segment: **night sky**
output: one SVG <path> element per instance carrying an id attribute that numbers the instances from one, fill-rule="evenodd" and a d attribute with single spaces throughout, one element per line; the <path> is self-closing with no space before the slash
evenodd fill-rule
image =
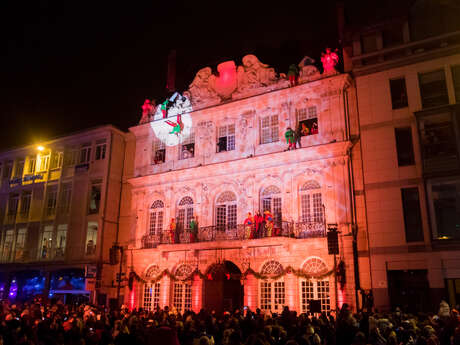
<path id="1" fill-rule="evenodd" d="M 292 2 L 282 1 L 271 2 L 175 1 L 73 1 L 2 1 L 1 7 L 2 45 L 0 83 L 1 134 L 0 149 L 33 143 L 94 126 L 112 124 L 124 130 L 138 123 L 141 113 L 140 107 L 146 97 L 160 101 L 166 94 L 167 55 L 171 49 L 177 49 L 177 71 L 176 88 L 181 91 L 186 89 L 199 69 L 206 66 L 216 67 L 218 63 L 232 59 L 239 65 L 243 56 L 250 53 L 254 54 L 263 62 L 275 67 L 277 72 L 286 72 L 290 63 L 298 63 L 306 54 L 319 61 L 320 53 L 327 47 L 338 48 L 335 5 L 333 0 Z"/>

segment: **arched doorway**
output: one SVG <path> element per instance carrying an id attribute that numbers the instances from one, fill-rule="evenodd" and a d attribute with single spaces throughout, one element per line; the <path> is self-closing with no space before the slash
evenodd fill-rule
<path id="1" fill-rule="evenodd" d="M 243 288 L 240 281 L 241 277 L 241 271 L 235 264 L 229 261 L 225 261 L 221 264 L 214 264 L 210 266 L 206 273 L 204 296 L 204 308 L 210 311 L 214 310 L 218 313 L 222 313 L 224 311 L 232 311 L 238 308 L 241 308 L 243 304 Z"/>

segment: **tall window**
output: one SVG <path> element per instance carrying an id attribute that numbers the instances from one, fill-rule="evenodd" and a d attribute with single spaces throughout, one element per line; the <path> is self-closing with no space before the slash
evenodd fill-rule
<path id="1" fill-rule="evenodd" d="M 261 131 L 260 136 L 261 140 L 261 144 L 265 144 L 269 143 L 276 142 L 279 140 L 279 130 L 278 115 L 273 115 L 269 116 L 263 117 L 260 119 L 261 123 L 261 127 L 260 125 Z"/>
<path id="2" fill-rule="evenodd" d="M 195 154 L 195 137 L 194 132 L 191 132 L 189 136 L 185 139 L 179 147 L 180 147 L 179 158 L 180 160 L 184 159 L 193 158 Z"/>
<path id="3" fill-rule="evenodd" d="M 96 141 L 95 154 L 95 160 L 101 160 L 105 159 L 106 151 L 106 139 L 101 139 Z"/>
<path id="4" fill-rule="evenodd" d="M 50 169 L 57 169 L 61 168 L 63 164 L 63 160 L 64 156 L 63 152 L 53 152 L 53 155 L 52 153 L 51 158 Z"/>
<path id="5" fill-rule="evenodd" d="M 456 157 L 457 151 L 454 128 L 455 126 L 452 120 L 452 113 L 441 113 L 422 117 L 418 119 L 421 139 L 422 149 L 424 159 L 436 159 L 444 157 Z M 428 162 L 425 161 L 424 164 Z"/>
<path id="6" fill-rule="evenodd" d="M 60 199 L 59 203 L 60 213 L 63 214 L 68 214 L 70 211 L 72 192 L 72 183 L 65 183 L 61 185 L 60 195 Z"/>
<path id="7" fill-rule="evenodd" d="M 92 144 L 88 143 L 83 145 L 82 146 L 80 149 L 79 160 L 79 164 L 82 164 L 89 163 L 91 159 L 91 145 Z"/>
<path id="8" fill-rule="evenodd" d="M 432 224 L 434 238 L 444 239 L 448 238 L 453 239 L 460 239 L 458 224 L 460 224 L 460 181 L 445 181 L 443 182 L 432 183 L 430 193 L 431 195 L 430 202 Z"/>
<path id="9" fill-rule="evenodd" d="M 314 181 L 308 181 L 302 186 L 300 191 L 301 197 L 301 218 L 302 222 L 313 223 L 324 223 L 324 210 L 322 202 L 322 198 L 321 187 L 318 182 Z"/>
<path id="10" fill-rule="evenodd" d="M 97 222 L 88 222 L 87 234 L 86 239 L 86 255 L 95 255 L 96 253 L 97 236 L 98 232 L 98 226 Z"/>
<path id="11" fill-rule="evenodd" d="M 147 281 L 144 285 L 143 302 L 143 308 L 149 311 L 155 310 L 159 306 L 160 292 L 160 282 L 152 283 L 154 282 L 148 282 L 148 279 L 155 278 L 161 273 L 158 264 L 150 266 L 145 275 Z"/>
<path id="12" fill-rule="evenodd" d="M 73 166 L 76 164 L 77 164 L 79 156 L 79 151 L 76 149 L 68 149 L 70 150 L 66 150 L 64 154 L 64 165 L 67 166 Z"/>
<path id="13" fill-rule="evenodd" d="M 15 258 L 16 260 L 20 260 L 24 259 L 25 253 L 25 248 L 27 232 L 27 228 L 19 228 L 17 234 L 15 248 Z"/>
<path id="14" fill-rule="evenodd" d="M 421 74 L 419 74 L 419 80 L 422 103 L 422 107 L 426 108 L 444 105 L 449 103 L 447 88 L 445 77 L 445 73 L 443 69 L 435 71 Z"/>
<path id="15" fill-rule="evenodd" d="M 281 278 L 277 280 L 262 280 L 260 284 L 260 309 L 273 312 L 281 312 L 285 303 L 285 287 L 284 280 Z M 265 275 L 269 277 L 275 277 L 281 275 L 283 271 L 283 267 L 278 261 L 270 260 L 264 264 L 261 270 L 261 274 Z"/>
<path id="16" fill-rule="evenodd" d="M 235 150 L 235 124 L 230 124 L 232 125 L 222 126 L 218 128 L 218 133 L 217 152 L 228 151 Z"/>
<path id="17" fill-rule="evenodd" d="M 100 182 L 97 182 L 92 184 L 90 193 L 89 204 L 88 210 L 89 214 L 95 214 L 99 213 L 101 196 L 101 186 Z"/>
<path id="18" fill-rule="evenodd" d="M 455 95 L 456 103 L 459 104 L 460 104 L 460 65 L 458 65 L 452 67 L 452 74 L 454 85 Z"/>
<path id="19" fill-rule="evenodd" d="M 165 144 L 164 142 L 155 137 L 153 140 L 152 145 L 152 157 L 151 155 L 152 164 L 160 164 L 165 162 L 166 153 Z"/>
<path id="20" fill-rule="evenodd" d="M 301 312 L 306 313 L 310 311 L 310 305 L 312 301 L 320 301 L 321 308 L 321 312 L 330 312 L 331 308 L 330 293 L 330 287 L 328 278 L 318 278 L 328 271 L 327 266 L 322 259 L 315 257 L 310 257 L 303 266 L 304 273 L 314 278 L 309 280 L 303 279 L 300 280 L 300 296 Z"/>
<path id="21" fill-rule="evenodd" d="M 160 200 L 156 200 L 152 205 L 150 209 L 149 231 L 149 235 L 160 235 L 163 229 L 163 221 L 164 203 Z"/>
<path id="22" fill-rule="evenodd" d="M 272 185 L 264 189 L 261 194 L 261 203 L 260 201 L 261 209 L 261 213 L 267 210 L 274 215 L 275 225 L 280 226 L 282 221 L 282 205 L 281 190 L 277 187 Z"/>
<path id="23" fill-rule="evenodd" d="M 237 223 L 237 199 L 234 193 L 230 191 L 226 191 L 221 194 L 216 201 L 216 223 L 218 231 L 223 231 L 227 230 L 236 229 Z"/>
<path id="24" fill-rule="evenodd" d="M 396 109 L 403 108 L 408 106 L 408 103 L 406 87 L 405 79 L 404 77 L 402 78 L 394 79 L 390 80 L 390 88 L 392 104 L 392 109 Z"/>
<path id="25" fill-rule="evenodd" d="M 14 231 L 13 229 L 9 229 L 5 231 L 5 235 L 3 245 L 2 261 L 10 261 L 12 257 L 12 252 L 14 235 Z"/>
<path id="26" fill-rule="evenodd" d="M 146 283 L 144 284 L 143 305 L 144 310 L 153 311 L 154 311 L 159 307 L 160 293 L 160 286 L 161 286 L 160 282 L 155 282 L 157 283 Z"/>
<path id="27" fill-rule="evenodd" d="M 38 171 L 41 172 L 48 170 L 50 159 L 50 155 L 48 154 L 46 155 L 39 155 L 38 157 L 37 168 L 38 166 Z"/>
<path id="28" fill-rule="evenodd" d="M 11 194 L 10 193 L 8 204 L 8 215 L 10 216 L 14 216 L 17 214 L 19 199 L 19 194 L 15 193 Z"/>
<path id="29" fill-rule="evenodd" d="M 29 157 L 28 160 L 28 164 L 26 172 L 28 174 L 34 174 L 36 167 L 36 158 L 34 157 Z"/>
<path id="30" fill-rule="evenodd" d="M 297 129 L 301 136 L 306 136 L 311 135 L 318 134 L 319 128 L 318 130 L 318 125 L 317 106 L 311 106 L 306 108 L 296 109 Z"/>
<path id="31" fill-rule="evenodd" d="M 56 245 L 56 257 L 59 258 L 63 258 L 65 254 L 66 246 L 66 242 L 68 225 L 66 224 L 61 224 L 57 226 Z"/>
<path id="32" fill-rule="evenodd" d="M 24 159 L 22 159 L 17 161 L 16 162 L 14 172 L 14 176 L 15 178 L 19 178 L 22 177 L 24 171 L 24 167 L 25 163 Z"/>
<path id="33" fill-rule="evenodd" d="M 43 259 L 47 259 L 51 258 L 52 254 L 53 232 L 53 225 L 45 225 L 43 228 L 41 241 L 40 256 Z"/>
<path id="34" fill-rule="evenodd" d="M 191 282 L 189 280 L 185 281 L 191 274 L 193 272 L 193 268 L 189 265 L 184 264 L 179 266 L 176 270 L 176 276 L 179 280 L 174 283 L 173 292 L 173 304 L 178 312 L 183 313 L 187 310 L 191 310 L 192 304 Z"/>
<path id="35" fill-rule="evenodd" d="M 395 133 L 396 143 L 398 162 L 398 166 L 406 166 L 415 164 L 414 153 L 412 139 L 412 132 L 411 127 L 407 127 L 403 128 L 395 128 Z"/>
<path id="36" fill-rule="evenodd" d="M 12 175 L 12 173 L 13 161 L 7 161 L 3 170 L 3 178 L 6 179 L 10 179 Z"/>
<path id="37" fill-rule="evenodd" d="M 423 241 L 423 232 L 421 214 L 418 187 L 412 188 L 405 188 L 401 189 L 404 217 L 406 240 L 408 242 L 419 241 Z"/>
<path id="38" fill-rule="evenodd" d="M 31 192 L 29 191 L 23 191 L 21 196 L 21 200 L 20 213 L 22 217 L 27 217 L 29 213 L 31 202 Z"/>
<path id="39" fill-rule="evenodd" d="M 178 205 L 177 214 L 177 223 L 176 223 L 179 230 L 188 229 L 189 229 L 189 225 L 192 218 L 194 214 L 193 205 L 193 199 L 188 196 L 181 199 Z"/>
<path id="40" fill-rule="evenodd" d="M 57 197 L 57 186 L 50 186 L 52 187 L 48 187 L 46 200 L 46 214 L 47 216 L 51 216 L 55 214 L 56 213 Z"/>

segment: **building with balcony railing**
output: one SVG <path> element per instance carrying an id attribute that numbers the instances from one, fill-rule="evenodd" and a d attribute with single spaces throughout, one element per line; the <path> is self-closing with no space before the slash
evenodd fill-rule
<path id="1" fill-rule="evenodd" d="M 363 196 L 355 193 L 355 189 L 362 190 L 359 170 L 352 173 L 360 160 L 359 150 L 352 139 L 358 137 L 356 105 L 354 87 L 349 75 L 330 70 L 321 74 L 318 69 L 302 60 L 298 84 L 290 86 L 288 81 L 252 55 L 243 57 L 243 65 L 238 67 L 231 61 L 220 64 L 218 76 L 212 74 L 209 67 L 199 71 L 187 92 L 173 95 L 166 103 L 148 111 L 148 103 L 138 126 L 130 128 L 126 169 L 128 186 L 122 199 L 122 233 L 129 251 L 126 266 L 131 278 L 124 292 L 127 306 L 150 308 L 169 306 L 181 311 L 191 309 L 198 311 L 202 308 L 220 310 L 246 306 L 279 313 L 285 305 L 293 310 L 305 311 L 317 304 L 322 311 L 329 311 L 344 302 L 356 305 L 358 277 L 365 288 L 368 281 L 368 257 L 358 258 L 355 245 L 366 251 L 365 222 L 361 210 L 364 204 Z M 336 223 L 340 232 L 339 241 L 340 253 L 335 264 L 333 255 L 328 254 L 326 231 L 329 223 Z M 289 127 L 298 132 L 297 142 L 288 149 L 285 134 Z M 338 265 L 343 268 L 338 275 L 339 284 L 334 283 Z"/>
<path id="2" fill-rule="evenodd" d="M 388 13 L 381 12 L 379 21 L 360 10 L 360 19 L 351 9 L 344 18 L 353 19 L 346 23 L 344 34 L 344 67 L 355 77 L 358 103 L 363 160 L 364 190 L 366 204 L 372 274 L 372 286 L 376 307 L 381 309 L 399 306 L 411 310 L 431 310 L 438 305 L 441 298 L 448 298 L 451 305 L 459 304 L 460 262 L 459 162 L 460 46 L 459 5 L 454 1 L 415 1 L 405 8 L 399 2 L 397 6 L 387 6 Z M 404 11 L 395 14 L 396 9 Z"/>
<path id="3" fill-rule="evenodd" d="M 108 292 L 106 287 L 111 285 L 112 273 L 103 272 L 108 260 L 108 249 L 104 250 L 104 246 L 110 247 L 115 240 L 125 145 L 125 133 L 111 126 L 103 126 L 41 143 L 0 152 L 0 217 L 1 221 L 0 252 L 0 287 L 5 296 L 18 299 L 29 298 L 32 294 L 89 295 L 93 301 L 99 296 L 98 300 L 103 303 Z M 84 272 L 98 272 L 92 276 Z"/>

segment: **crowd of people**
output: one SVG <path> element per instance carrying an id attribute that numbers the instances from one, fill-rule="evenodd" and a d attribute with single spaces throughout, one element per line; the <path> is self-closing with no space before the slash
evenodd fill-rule
<path id="1" fill-rule="evenodd" d="M 336 317 L 324 313 L 315 315 L 298 314 L 285 306 L 280 314 L 263 312 L 257 308 L 254 312 L 246 308 L 219 315 L 202 310 L 198 313 L 186 312 L 182 315 L 167 307 L 153 311 L 139 309 L 130 311 L 123 306 L 119 309 L 113 310 L 87 305 L 65 305 L 61 303 L 44 303 L 37 300 L 20 305 L 4 301 L 0 304 L 0 345 L 51 345 L 70 344 L 74 345 L 107 344 L 212 345 L 404 345 L 460 345 L 460 315 L 443 301 L 438 313 L 413 315 L 405 313 L 398 308 L 393 313 L 366 312 L 352 313 L 348 305 L 344 304 Z"/>

